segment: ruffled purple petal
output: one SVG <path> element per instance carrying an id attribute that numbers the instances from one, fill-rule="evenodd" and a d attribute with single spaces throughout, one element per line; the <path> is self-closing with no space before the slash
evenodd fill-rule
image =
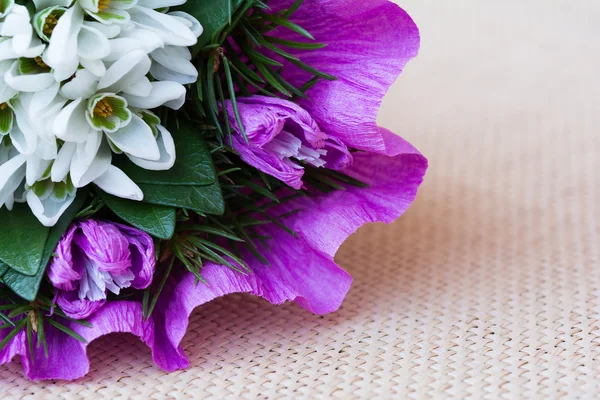
<path id="1" fill-rule="evenodd" d="M 131 282 L 131 286 L 136 289 L 145 289 L 152 283 L 156 262 L 153 238 L 143 231 L 121 224 L 115 224 L 124 235 L 129 243 L 129 248 L 131 255 L 131 271 L 135 276 L 134 280 Z"/>
<path id="2" fill-rule="evenodd" d="M 190 314 L 195 307 L 228 293 L 245 292 L 262 297 L 274 304 L 293 301 L 310 311 L 319 314 L 335 311 L 341 304 L 350 286 L 351 277 L 333 262 L 333 258 L 339 247 L 347 237 L 362 225 L 369 222 L 391 222 L 402 214 L 414 200 L 427 168 L 427 161 L 416 149 L 399 137 L 386 130 L 382 130 L 386 151 L 390 156 L 362 153 L 358 153 L 352 167 L 344 172 L 369 184 L 368 188 L 349 187 L 347 191 L 340 191 L 312 199 L 304 198 L 285 206 L 293 210 L 301 206 L 305 210 L 291 215 L 282 223 L 296 230 L 300 237 L 296 238 L 275 227 L 269 227 L 262 233 L 277 238 L 269 243 L 271 252 L 263 252 L 270 265 L 266 266 L 251 256 L 245 257 L 254 274 L 242 275 L 222 266 L 210 264 L 203 269 L 203 276 L 209 284 L 196 286 L 192 275 L 187 273 L 171 280 L 157 308 L 155 340 L 172 345 L 155 349 L 154 360 L 162 368 L 169 371 L 187 367 L 188 363 L 180 343 L 186 331 Z M 280 211 L 287 211 L 284 206 Z"/>
<path id="3" fill-rule="evenodd" d="M 235 136 L 233 139 L 233 148 L 237 151 L 244 162 L 267 174 L 275 177 L 294 189 L 300 189 L 303 187 L 302 178 L 304 174 L 304 170 L 291 162 L 289 159 L 282 159 L 273 152 L 254 146 L 248 146 L 241 137 Z"/>
<path id="4" fill-rule="evenodd" d="M 71 318 L 78 320 L 83 320 L 89 318 L 94 313 L 106 304 L 106 299 L 91 301 L 86 299 L 82 300 L 80 299 L 77 291 L 67 291 L 59 290 L 56 294 L 55 299 L 56 303 L 65 314 Z"/>
<path id="5" fill-rule="evenodd" d="M 78 281 L 81 279 L 83 273 L 80 263 L 74 263 L 71 245 L 76 231 L 77 231 L 77 227 L 74 223 L 65 234 L 59 243 L 55 251 L 56 256 L 52 258 L 47 274 L 54 287 L 64 290 L 74 290 Z"/>
<path id="6" fill-rule="evenodd" d="M 325 160 L 327 169 L 341 170 L 349 167 L 353 162 L 353 157 L 346 145 L 343 144 L 341 140 L 336 137 L 331 137 L 326 140 L 324 148 L 327 152 L 327 154 L 321 157 Z"/>
<path id="7" fill-rule="evenodd" d="M 243 292 L 262 297 L 274 304 L 281 304 L 287 301 L 296 301 L 305 308 L 314 313 L 323 314 L 337 310 L 349 289 L 352 280 L 349 274 L 336 265 L 330 257 L 313 249 L 305 241 L 293 237 L 277 228 L 271 227 L 261 233 L 277 235 L 277 239 L 272 243 L 271 252 L 265 252 L 265 257 L 269 263 L 268 267 L 252 257 L 247 257 L 249 266 L 254 273 L 245 275 L 220 265 L 206 264 L 201 273 L 208 284 L 195 285 L 193 274 L 186 273 L 171 281 L 157 308 L 159 314 L 155 317 L 156 327 L 156 340 L 172 345 L 155 348 L 154 360 L 162 368 L 169 371 L 187 367 L 189 363 L 180 344 L 186 332 L 190 315 L 195 308 L 209 301 L 227 294 Z M 302 260 L 302 266 L 298 268 L 298 260 Z"/>
<path id="8" fill-rule="evenodd" d="M 291 19 L 309 31 L 320 42 L 328 45 L 319 51 L 306 51 L 285 48 L 289 53 L 300 58 L 304 63 L 337 77 L 336 81 L 322 80 L 307 92 L 308 99 L 298 99 L 298 104 L 309 112 L 325 133 L 341 139 L 348 147 L 385 154 L 385 143 L 376 123 L 376 117 L 385 94 L 409 61 L 417 55 L 420 43 L 418 28 L 408 14 L 397 5 L 387 0 L 358 1 L 354 0 L 306 0 Z M 287 63 L 283 73 L 286 79 L 296 86 L 303 85 L 311 77 L 304 71 Z M 286 29 L 277 30 L 277 35 L 284 39 L 301 40 L 298 35 Z M 275 9 L 287 8 L 294 0 L 273 0 L 268 4 Z"/>
<path id="9" fill-rule="evenodd" d="M 45 334 L 49 353 L 46 359 L 43 347 L 38 345 L 34 334 L 34 353 L 33 362 L 27 346 L 27 339 L 24 332 L 17 335 L 5 349 L 0 352 L 0 365 L 11 361 L 15 356 L 20 355 L 26 376 L 33 380 L 45 380 L 49 379 L 74 380 L 84 376 L 89 372 L 89 360 L 86 353 L 86 347 L 94 340 L 109 333 L 130 333 L 137 336 L 151 348 L 154 344 L 154 322 L 150 320 L 144 321 L 140 303 L 127 301 L 116 301 L 108 304 L 90 318 L 91 328 L 76 324 L 60 321 L 86 339 L 88 343 L 82 343 L 47 323 L 45 323 Z M 5 333 L 0 330 L 0 341 Z"/>
<path id="10" fill-rule="evenodd" d="M 308 112 L 296 104 L 289 101 L 277 98 L 256 95 L 249 97 L 238 98 L 238 107 L 247 137 L 251 144 L 260 147 L 268 143 L 283 130 L 286 123 L 292 122 L 297 125 L 297 134 L 306 136 L 306 140 L 313 146 L 319 146 L 327 137 L 319 128 L 315 121 Z M 241 132 L 235 118 L 231 102 L 227 101 L 226 105 L 231 125 L 236 132 Z"/>
<path id="11" fill-rule="evenodd" d="M 282 222 L 307 241 L 314 248 L 333 257 L 344 240 L 361 226 L 370 222 L 380 222 L 391 223 L 405 212 L 415 198 L 428 166 L 427 160 L 410 144 L 388 130 L 381 128 L 381 134 L 384 141 L 385 155 L 363 152 L 355 153 L 353 165 L 342 172 L 369 185 L 367 188 L 363 188 L 348 186 L 346 191 L 336 191 L 326 195 L 314 197 L 303 197 L 290 202 L 280 208 L 280 212 L 301 208 L 302 211 L 292 214 Z"/>
<path id="12" fill-rule="evenodd" d="M 113 273 L 125 272 L 131 265 L 129 245 L 127 238 L 123 235 L 115 224 L 92 220 L 81 221 L 77 224 L 83 234 L 74 236 L 74 243 L 84 251 L 87 257 L 93 260 L 98 264 L 98 270 Z"/>

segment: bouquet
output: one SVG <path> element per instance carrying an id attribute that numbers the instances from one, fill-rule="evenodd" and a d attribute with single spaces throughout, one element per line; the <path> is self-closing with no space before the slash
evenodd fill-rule
<path id="1" fill-rule="evenodd" d="M 419 32 L 410 17 L 395 4 L 381 0 L 1 0 L 0 13 L 0 365 L 19 356 L 29 379 L 78 379 L 90 370 L 85 347 L 98 337 L 115 332 L 133 333 L 151 348 L 155 364 L 169 372 L 189 366 L 181 344 L 192 309 L 215 298 L 236 292 L 247 292 L 277 304 L 292 300 L 312 313 L 323 314 L 338 310 L 351 284 L 351 277 L 333 261 L 341 243 L 364 223 L 397 219 L 414 199 L 427 167 L 427 160 L 408 143 L 376 124 L 376 114 L 386 91 L 419 48 Z"/>

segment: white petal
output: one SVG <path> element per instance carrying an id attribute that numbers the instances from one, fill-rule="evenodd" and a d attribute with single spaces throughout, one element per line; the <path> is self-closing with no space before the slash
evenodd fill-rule
<path id="1" fill-rule="evenodd" d="M 126 55 L 114 63 L 106 72 L 104 76 L 100 81 L 97 89 L 105 92 L 118 93 L 128 86 L 136 83 L 143 78 L 149 72 L 151 65 L 151 60 L 143 51 L 135 50 Z"/>
<path id="2" fill-rule="evenodd" d="M 54 121 L 52 131 L 57 137 L 65 141 L 78 143 L 82 143 L 86 141 L 90 132 L 92 130 L 85 116 L 86 108 L 85 102 L 81 99 L 77 99 L 62 109 Z"/>
<path id="3" fill-rule="evenodd" d="M 89 98 L 95 94 L 98 86 L 98 78 L 93 73 L 86 69 L 79 69 L 72 80 L 65 83 L 60 90 L 61 95 L 68 99 L 74 100 L 80 98 Z"/>
<path id="4" fill-rule="evenodd" d="M 115 196 L 136 201 L 142 201 L 144 196 L 140 188 L 122 171 L 118 168 L 111 165 L 105 173 L 94 181 L 97 186 L 104 191 Z"/>
<path id="5" fill-rule="evenodd" d="M 174 141 L 169 131 L 161 125 L 157 126 L 160 134 L 156 140 L 160 151 L 160 159 L 156 161 L 149 161 L 128 155 L 129 159 L 135 164 L 147 170 L 168 170 L 173 167 L 176 158 Z"/>
<path id="6" fill-rule="evenodd" d="M 14 38 L 12 42 L 14 51 L 18 54 L 21 55 L 28 50 L 31 44 L 33 35 L 33 28 L 29 21 L 30 17 L 29 12 L 25 6 L 19 5 L 14 5 L 11 12 L 5 18 L 1 26 L 0 35 Z"/>
<path id="7" fill-rule="evenodd" d="M 197 38 L 187 25 L 178 18 L 170 16 L 142 6 L 138 6 L 129 11 L 132 21 L 138 26 L 144 29 L 152 30 L 160 35 L 166 44 L 180 46 L 192 46 L 197 43 Z"/>
<path id="8" fill-rule="evenodd" d="M 186 48 L 181 48 L 173 46 L 168 46 L 165 48 L 154 51 L 151 56 L 155 62 L 150 71 L 153 77 L 160 81 L 171 80 L 183 84 L 187 84 L 196 82 L 198 77 L 198 72 L 196 68 L 191 62 L 191 52 Z"/>
<path id="9" fill-rule="evenodd" d="M 15 61 L 10 69 L 4 75 L 4 79 L 7 85 L 17 91 L 24 92 L 36 92 L 44 90 L 51 86 L 55 81 L 53 74 L 49 72 L 45 73 L 26 75 L 21 75 L 19 69 L 19 61 Z"/>
<path id="10" fill-rule="evenodd" d="M 127 100 L 130 107 L 136 107 L 144 109 L 153 109 L 163 105 L 176 110 L 182 107 L 185 102 L 186 90 L 184 86 L 175 82 L 166 81 L 164 82 L 152 82 L 153 89 L 149 96 L 141 97 L 124 94 L 123 97 Z"/>
<path id="11" fill-rule="evenodd" d="M 79 64 L 78 49 L 78 35 L 83 22 L 83 13 L 82 8 L 76 5 L 70 8 L 62 15 L 52 33 L 50 43 L 43 57 L 44 62 L 53 68 L 57 80 L 62 81 L 66 80 L 72 76 L 77 70 Z"/>
<path id="12" fill-rule="evenodd" d="M 84 187 L 102 175 L 107 170 L 111 163 L 112 158 L 112 154 L 103 134 L 99 131 L 89 135 L 89 139 L 84 143 L 78 145 L 70 167 L 72 181 L 75 187 Z"/>
<path id="13" fill-rule="evenodd" d="M 33 190 L 29 190 L 26 196 L 27 202 L 33 213 L 44 226 L 51 227 L 55 225 L 63 214 L 75 199 L 75 194 L 67 196 L 64 200 L 58 201 L 52 196 L 50 196 L 42 201 L 34 192 Z"/>
<path id="14" fill-rule="evenodd" d="M 132 30 L 125 31 L 118 37 L 121 38 L 132 40 L 136 42 L 138 48 L 148 54 L 157 49 L 161 48 L 165 46 L 165 42 L 162 37 L 158 34 L 149 30 L 143 29 L 130 29 Z"/>
<path id="15" fill-rule="evenodd" d="M 121 32 L 121 26 L 116 24 L 110 25 L 103 24 L 95 21 L 84 21 L 83 25 L 93 28 L 101 32 L 106 38 L 111 39 L 117 37 Z"/>
<path id="16" fill-rule="evenodd" d="M 105 35 L 95 28 L 83 25 L 78 36 L 78 53 L 81 58 L 92 60 L 99 60 L 104 58 L 109 55 L 111 51 L 109 41 Z"/>
<path id="17" fill-rule="evenodd" d="M 67 176 L 69 172 L 72 159 L 75 153 L 76 147 L 77 149 L 77 144 L 72 142 L 65 142 L 58 153 L 53 165 L 51 172 L 51 180 L 54 182 L 60 182 L 64 180 Z"/>
<path id="18" fill-rule="evenodd" d="M 13 60 L 19 58 L 19 54 L 18 54 L 14 51 L 12 43 L 12 39 L 6 38 L 7 37 L 4 37 L 0 38 L 0 61 Z"/>
<path id="19" fill-rule="evenodd" d="M 29 117 L 39 117 L 40 113 L 44 111 L 54 102 L 57 97 L 60 88 L 60 84 L 57 82 L 55 82 L 47 88 L 42 91 L 39 91 L 33 94 L 31 101 L 29 105 Z"/>
<path id="20" fill-rule="evenodd" d="M 26 171 L 25 163 L 27 158 L 23 155 L 18 155 L 0 166 L 0 205 L 4 204 L 22 182 L 25 177 Z"/>
<path id="21" fill-rule="evenodd" d="M 81 57 L 80 61 L 81 65 L 87 70 L 98 78 L 101 78 L 106 72 L 106 66 L 102 60 L 89 60 Z"/>
<path id="22" fill-rule="evenodd" d="M 31 186 L 37 181 L 41 179 L 45 172 L 48 168 L 50 164 L 50 160 L 43 160 L 39 157 L 35 155 L 32 155 L 28 157 L 26 165 L 26 181 L 27 185 Z"/>
<path id="23" fill-rule="evenodd" d="M 51 161 L 55 159 L 57 155 L 58 149 L 57 143 L 55 138 L 47 139 L 43 139 L 39 138 L 37 145 L 36 150 L 34 154 L 43 160 Z"/>
<path id="24" fill-rule="evenodd" d="M 153 86 L 149 79 L 147 77 L 143 77 L 141 80 L 134 84 L 129 86 L 123 90 L 123 93 L 129 94 L 134 96 L 143 97 L 149 96 L 151 94 Z"/>
<path id="25" fill-rule="evenodd" d="M 22 96 L 11 102 L 11 107 L 14 111 L 17 122 L 13 127 L 13 129 L 10 134 L 13 145 L 21 154 L 28 155 L 33 154 L 36 148 L 38 139 L 38 133 L 32 125 L 27 112 L 22 103 L 21 100 L 26 97 Z"/>
<path id="26" fill-rule="evenodd" d="M 179 11 L 171 12 L 168 15 L 180 18 L 189 21 L 189 27 L 192 32 L 196 37 L 200 37 L 203 32 L 203 27 L 197 19 L 191 15 L 187 13 Z"/>
<path id="27" fill-rule="evenodd" d="M 160 151 L 150 127 L 137 115 L 132 115 L 132 120 L 128 125 L 112 133 L 106 132 L 106 134 L 115 145 L 125 153 L 143 159 L 156 161 L 160 159 Z"/>

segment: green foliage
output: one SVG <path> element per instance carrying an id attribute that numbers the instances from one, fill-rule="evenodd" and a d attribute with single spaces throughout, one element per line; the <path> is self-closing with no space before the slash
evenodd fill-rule
<path id="1" fill-rule="evenodd" d="M 195 0 L 188 1 L 176 9 L 187 12 L 197 18 L 203 27 L 203 33 L 200 38 L 194 49 L 194 54 L 198 54 L 203 47 L 217 40 L 217 37 L 226 26 L 231 22 L 232 14 L 244 0 Z"/>
<path id="2" fill-rule="evenodd" d="M 56 225 L 50 230 L 42 252 L 37 261 L 39 267 L 35 275 L 31 276 L 23 274 L 14 269 L 9 269 L 2 277 L 5 284 L 16 294 L 29 301 L 35 300 L 42 280 L 45 274 L 46 268 L 53 253 L 62 236 L 69 226 L 77 214 L 88 200 L 88 190 L 82 190 L 73 203 L 65 212 Z M 15 241 L 8 244 L 16 249 L 22 248 L 22 242 Z"/>
<path id="3" fill-rule="evenodd" d="M 216 176 L 211 157 L 199 130 L 190 121 L 182 121 L 170 124 L 169 129 L 175 142 L 176 154 L 176 161 L 173 167 L 166 171 L 150 171 L 137 166 L 124 157 L 120 157 L 114 164 L 123 170 L 131 179 L 140 184 L 172 186 L 202 186 L 214 184 Z"/>
<path id="4" fill-rule="evenodd" d="M 216 175 L 211 156 L 202 137 L 202 131 L 189 121 L 178 120 L 178 124 L 170 128 L 176 144 L 177 159 L 173 168 L 167 171 L 146 171 L 136 166 L 129 161 L 122 159 L 118 164 L 140 188 L 144 194 L 144 203 L 160 206 L 192 210 L 199 213 L 222 214 L 224 209 L 224 202 Z M 107 203 L 119 217 L 129 222 L 135 221 L 141 226 L 135 225 L 160 238 L 165 238 L 166 232 L 150 232 L 147 226 L 139 218 L 146 214 L 143 210 L 140 215 L 127 215 L 127 210 L 121 207 L 116 211 L 113 207 L 116 202 L 112 201 L 112 206 Z"/>
<path id="5" fill-rule="evenodd" d="M 157 185 L 139 184 L 139 186 L 144 193 L 144 202 L 154 204 L 192 210 L 201 213 L 206 213 L 219 215 L 223 213 L 224 207 L 224 200 L 218 182 L 205 186 L 167 186 Z"/>
<path id="6" fill-rule="evenodd" d="M 126 222 L 137 228 L 142 230 L 157 238 L 167 240 L 173 236 L 175 230 L 176 216 L 176 209 L 171 207 L 161 206 L 144 203 L 118 198 L 101 191 L 97 191 L 98 195 L 102 198 L 107 207 L 111 209 L 115 214 Z"/>
<path id="7" fill-rule="evenodd" d="M 230 0 L 219 0 L 217 6 L 214 1 L 203 0 L 196 2 L 186 2 L 185 10 L 192 13 L 208 26 L 196 50 L 201 54 L 198 61 L 199 71 L 199 78 L 196 84 L 196 110 L 216 128 L 219 140 L 223 143 L 223 138 L 232 134 L 228 112 L 224 105 L 226 100 L 230 101 L 236 122 L 242 135 L 246 136 L 236 100 L 241 96 L 248 96 L 254 93 L 277 97 L 291 98 L 295 96 L 306 97 L 306 92 L 320 79 L 335 80 L 335 77 L 311 67 L 286 51 L 282 47 L 310 50 L 322 49 L 325 45 L 311 42 L 282 40 L 268 34 L 276 29 L 287 29 L 296 33 L 305 40 L 315 41 L 311 34 L 305 29 L 292 22 L 290 18 L 304 0 L 298 0 L 289 8 L 274 14 L 263 1 L 257 0 L 234 1 Z M 284 66 L 283 61 L 307 72 L 307 83 L 299 87 L 294 86 L 283 77 L 282 72 Z"/>
<path id="8" fill-rule="evenodd" d="M 0 260 L 16 271 L 24 275 L 32 276 L 36 274 L 40 268 L 42 256 L 50 229 L 41 225 L 37 219 L 26 204 L 16 204 L 11 212 L 4 207 L 0 211 L 0 221 L 2 221 L 2 228 L 0 231 Z"/>

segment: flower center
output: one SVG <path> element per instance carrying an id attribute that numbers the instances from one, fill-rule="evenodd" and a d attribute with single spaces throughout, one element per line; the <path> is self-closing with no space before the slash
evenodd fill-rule
<path id="1" fill-rule="evenodd" d="M 42 31 L 45 35 L 49 37 L 52 33 L 58 22 L 58 18 L 53 14 L 50 14 L 45 20 Z"/>
<path id="2" fill-rule="evenodd" d="M 39 56 L 38 56 L 34 58 L 35 63 L 40 67 L 46 69 L 50 68 L 48 66 L 48 65 L 44 63 L 43 59 Z"/>
<path id="3" fill-rule="evenodd" d="M 104 117 L 108 117 L 112 115 L 113 113 L 113 109 L 111 105 L 109 103 L 106 98 L 102 98 L 95 106 L 93 112 L 95 116 Z"/>
<path id="4" fill-rule="evenodd" d="M 98 8 L 99 12 L 103 11 L 108 8 L 111 2 L 111 0 L 99 0 L 98 4 Z"/>
<path id="5" fill-rule="evenodd" d="M 0 106 L 0 111 L 1 111 L 5 110 L 8 106 L 9 105 L 5 102 L 6 103 L 1 103 Z"/>

